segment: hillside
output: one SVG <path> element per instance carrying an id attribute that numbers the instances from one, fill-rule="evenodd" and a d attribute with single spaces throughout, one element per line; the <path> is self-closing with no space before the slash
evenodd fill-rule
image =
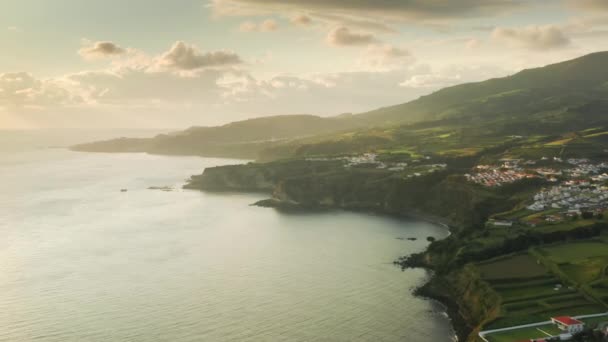
<path id="1" fill-rule="evenodd" d="M 574 104 L 600 98 L 608 92 L 608 52 L 598 52 L 575 59 L 538 68 L 524 70 L 511 76 L 445 88 L 434 93 L 404 104 L 383 108 L 363 114 L 369 120 L 402 123 L 474 116 L 478 117 L 482 114 L 497 114 L 496 110 L 503 114 L 509 113 L 516 114 L 513 109 L 525 108 L 546 110 L 564 104 Z M 569 97 L 560 102 L 557 97 L 566 95 Z"/>
<path id="2" fill-rule="evenodd" d="M 427 135 L 429 129 L 442 130 L 440 134 L 460 141 L 455 150 L 477 145 L 478 140 L 513 135 L 560 135 L 572 130 L 582 130 L 608 124 L 608 52 L 599 52 L 568 61 L 539 68 L 525 70 L 507 77 L 449 87 L 407 103 L 359 114 L 325 118 L 309 115 L 289 115 L 252 119 L 215 127 L 194 127 L 184 131 L 147 139 L 121 139 L 75 146 L 75 150 L 109 152 L 147 152 L 151 153 L 235 157 L 269 160 L 295 156 L 357 153 L 372 149 L 407 149 L 420 138 L 416 132 L 425 131 Z"/>
<path id="3" fill-rule="evenodd" d="M 78 151 L 101 152 L 143 152 L 174 155 L 194 155 L 245 158 L 256 158 L 259 151 L 285 140 L 302 138 L 319 134 L 327 134 L 364 127 L 364 122 L 360 120 L 353 120 L 351 116 L 342 116 L 326 118 L 310 115 L 285 115 L 250 119 L 215 127 L 192 127 L 186 130 L 144 139 L 123 138 L 77 145 L 72 148 Z"/>

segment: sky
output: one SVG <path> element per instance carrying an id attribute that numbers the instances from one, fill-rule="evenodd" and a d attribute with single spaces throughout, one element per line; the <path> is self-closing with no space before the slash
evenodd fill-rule
<path id="1" fill-rule="evenodd" d="M 195 125 L 216 125 L 253 117 L 284 114 L 312 114 L 324 116 L 361 112 L 409 101 L 447 86 L 509 75 L 526 68 L 537 67 L 608 49 L 608 0 L 183 0 L 177 1 L 163 0 L 2 0 L 0 4 L 0 129 L 81 128 L 184 128 Z"/>

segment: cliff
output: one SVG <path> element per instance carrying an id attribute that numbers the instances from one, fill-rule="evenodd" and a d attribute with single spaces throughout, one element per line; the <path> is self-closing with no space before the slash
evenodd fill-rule
<path id="1" fill-rule="evenodd" d="M 272 196 L 273 201 L 263 203 L 268 205 L 285 203 L 310 209 L 331 208 L 371 211 L 394 215 L 435 217 L 456 227 L 465 227 L 483 224 L 491 213 L 507 210 L 513 206 L 507 195 L 488 191 L 463 181 L 462 177 L 449 170 L 435 172 L 427 175 L 409 178 L 394 172 L 382 169 L 366 168 L 345 168 L 341 161 L 318 161 L 292 160 L 264 164 L 252 163 L 246 165 L 224 166 L 206 169 L 202 175 L 192 176 L 185 188 L 209 191 L 253 191 L 266 192 Z"/>

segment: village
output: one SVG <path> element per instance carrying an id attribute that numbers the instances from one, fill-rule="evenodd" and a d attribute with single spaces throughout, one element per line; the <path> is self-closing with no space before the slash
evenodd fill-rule
<path id="1" fill-rule="evenodd" d="M 608 208 L 608 187 L 606 183 L 608 179 L 608 162 L 593 163 L 587 159 L 570 159 L 564 160 L 556 157 L 551 160 L 544 158 L 539 161 L 526 161 L 515 159 L 501 159 L 502 164 L 498 166 L 486 165 L 479 165 L 475 167 L 472 173 L 464 175 L 468 181 L 490 188 L 499 187 L 525 179 L 541 178 L 554 185 L 543 188 L 534 195 L 526 209 L 532 212 L 542 213 L 545 215 L 531 215 L 525 219 L 520 220 L 524 225 L 534 226 L 545 223 L 559 223 L 569 219 L 576 219 L 580 217 L 588 219 L 594 217 L 602 218 L 604 213 Z M 502 220 L 492 219 L 487 222 L 494 226 L 511 226 L 514 222 L 510 220 Z M 550 164 L 550 166 L 536 167 L 539 163 Z"/>
<path id="2" fill-rule="evenodd" d="M 514 159 L 502 159 L 500 165 L 477 165 L 473 170 L 473 172 L 465 175 L 468 181 L 479 184 L 486 187 L 498 187 L 518 181 L 527 178 L 544 178 L 551 182 L 558 182 L 560 178 L 565 178 L 569 180 L 587 180 L 595 182 L 602 182 L 608 180 L 608 174 L 603 172 L 608 170 L 608 162 L 593 164 L 589 159 L 571 159 L 563 160 L 559 157 L 555 157 L 551 159 L 544 157 L 538 161 Z M 553 167 L 535 167 L 540 163 L 548 163 L 550 161 Z M 557 164 L 560 168 L 555 167 Z"/>
<path id="3" fill-rule="evenodd" d="M 413 160 L 409 163 L 403 162 L 394 162 L 384 161 L 379 158 L 378 154 L 374 153 L 364 153 L 364 154 L 352 156 L 332 157 L 316 157 L 306 158 L 310 161 L 326 161 L 339 160 L 344 162 L 344 168 L 359 168 L 363 167 L 368 168 L 372 168 L 394 172 L 403 172 L 405 177 L 410 178 L 417 177 L 447 168 L 447 164 L 443 163 L 437 164 L 425 164 L 421 162 L 432 158 L 428 156 L 423 156 L 421 160 Z"/>

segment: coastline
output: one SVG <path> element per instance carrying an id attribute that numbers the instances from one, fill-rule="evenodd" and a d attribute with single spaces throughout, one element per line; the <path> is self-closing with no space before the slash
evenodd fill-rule
<path id="1" fill-rule="evenodd" d="M 473 328 L 469 326 L 469 325 L 460 313 L 460 306 L 447 295 L 441 293 L 433 289 L 433 284 L 438 281 L 437 275 L 433 271 L 423 267 L 415 267 L 427 270 L 430 274 L 428 280 L 422 285 L 417 288 L 413 291 L 414 296 L 438 303 L 444 307 L 453 332 L 455 341 L 466 341 L 467 337 L 473 332 Z"/>

